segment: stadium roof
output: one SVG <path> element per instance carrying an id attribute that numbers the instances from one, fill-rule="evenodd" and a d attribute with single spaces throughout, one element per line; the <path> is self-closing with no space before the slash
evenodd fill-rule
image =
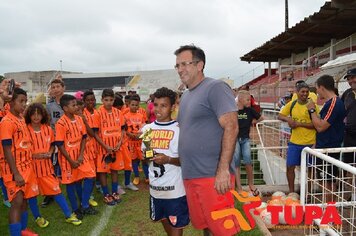
<path id="1" fill-rule="evenodd" d="M 251 51 L 240 58 L 242 61 L 277 62 L 279 58 L 283 59 L 291 56 L 292 53 L 300 53 L 306 51 L 310 47 L 320 47 L 330 42 L 331 38 L 340 39 L 347 37 L 356 32 L 356 1 L 344 0 L 340 0 L 333 2 L 326 2 L 320 9 L 320 11 L 313 14 L 303 20 L 291 28 L 268 41 L 261 46 Z M 337 6 L 338 2 L 343 2 L 338 5 Z"/>

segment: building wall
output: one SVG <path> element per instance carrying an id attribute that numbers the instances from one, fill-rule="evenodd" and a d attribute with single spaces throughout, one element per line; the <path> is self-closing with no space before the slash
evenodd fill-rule
<path id="1" fill-rule="evenodd" d="M 349 54 L 351 50 L 350 50 L 352 47 L 352 51 L 356 52 L 356 33 L 354 33 L 354 34 L 347 38 L 338 40 L 337 39 L 335 48 L 336 52 L 336 57 L 344 55 Z M 317 54 L 319 59 L 319 63 L 320 65 L 325 64 L 328 60 L 329 62 L 330 53 L 329 48 L 331 44 L 330 42 L 321 47 L 317 47 L 312 49 L 311 56 Z M 301 64 L 304 58 L 308 58 L 308 51 L 306 50 L 305 52 L 301 53 L 295 55 L 295 64 Z M 281 60 L 281 65 L 287 65 L 291 64 L 291 58 L 289 57 L 290 58 L 285 58 Z"/>
<path id="2" fill-rule="evenodd" d="M 50 81 L 55 78 L 55 76 L 60 72 L 56 71 L 27 71 L 23 72 L 12 72 L 6 73 L 3 75 L 7 78 L 11 78 L 18 82 L 22 83 L 22 88 L 28 92 L 36 92 L 34 93 L 43 92 L 47 92 L 47 86 Z M 62 72 L 64 74 L 69 72 Z"/>

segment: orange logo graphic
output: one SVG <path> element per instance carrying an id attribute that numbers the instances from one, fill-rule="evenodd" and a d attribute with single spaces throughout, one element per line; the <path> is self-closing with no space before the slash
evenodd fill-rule
<path id="1" fill-rule="evenodd" d="M 261 198 L 258 196 L 251 196 L 246 192 L 244 191 L 239 194 L 234 190 L 230 190 L 230 192 L 226 193 L 224 198 L 222 195 L 217 199 L 222 203 L 215 206 L 215 209 L 219 209 L 223 208 L 227 206 L 233 206 L 234 204 L 233 195 L 239 202 L 244 203 L 243 207 L 242 207 L 247 219 L 247 221 L 244 217 L 241 212 L 237 209 L 233 207 L 221 210 L 212 211 L 211 214 L 212 219 L 215 220 L 227 217 L 227 216 L 231 216 L 235 217 L 238 223 L 242 230 L 248 231 L 255 227 L 255 222 L 250 212 L 251 209 L 255 209 L 261 205 Z M 234 221 L 230 219 L 226 219 L 224 222 L 224 227 L 227 229 L 231 229 L 235 225 Z M 255 210 L 253 214 L 257 215 L 260 213 Z M 225 201 L 224 200 L 225 197 Z"/>

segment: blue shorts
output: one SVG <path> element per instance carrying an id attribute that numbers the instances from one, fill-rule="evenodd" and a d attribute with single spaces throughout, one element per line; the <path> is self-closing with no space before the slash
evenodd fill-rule
<path id="1" fill-rule="evenodd" d="M 150 196 L 150 218 L 154 221 L 159 221 L 166 218 L 172 227 L 179 228 L 187 226 L 190 223 L 189 216 L 188 206 L 186 196 L 178 198 L 172 199 L 158 199 Z"/>
<path id="2" fill-rule="evenodd" d="M 287 158 L 287 167 L 294 166 L 300 166 L 301 162 L 301 156 L 302 150 L 306 147 L 312 147 L 312 145 L 298 145 L 290 142 L 288 143 Z"/>
<path id="3" fill-rule="evenodd" d="M 236 144 L 235 150 L 233 158 L 235 165 L 235 167 L 239 167 L 241 164 L 241 155 L 243 159 L 245 165 L 250 165 L 252 164 L 251 155 L 250 138 L 238 138 Z"/>

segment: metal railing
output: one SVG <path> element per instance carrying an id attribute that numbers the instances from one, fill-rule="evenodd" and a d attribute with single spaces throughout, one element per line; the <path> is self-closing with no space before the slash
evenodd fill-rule
<path id="1" fill-rule="evenodd" d="M 326 233 L 332 235 L 356 235 L 356 183 L 355 179 L 356 175 L 356 169 L 354 166 L 356 163 L 356 147 L 349 148 L 314 149 L 306 148 L 302 151 L 301 168 L 301 175 L 300 179 L 301 187 L 300 197 L 302 206 L 318 206 L 322 208 L 324 213 L 330 199 L 334 202 L 342 222 L 341 226 L 332 224 L 321 225 L 321 219 L 315 219 L 314 222 L 318 227 L 311 227 L 305 230 L 307 235 L 322 235 Z M 353 160 L 350 164 L 343 163 L 344 154 L 353 156 Z"/>

